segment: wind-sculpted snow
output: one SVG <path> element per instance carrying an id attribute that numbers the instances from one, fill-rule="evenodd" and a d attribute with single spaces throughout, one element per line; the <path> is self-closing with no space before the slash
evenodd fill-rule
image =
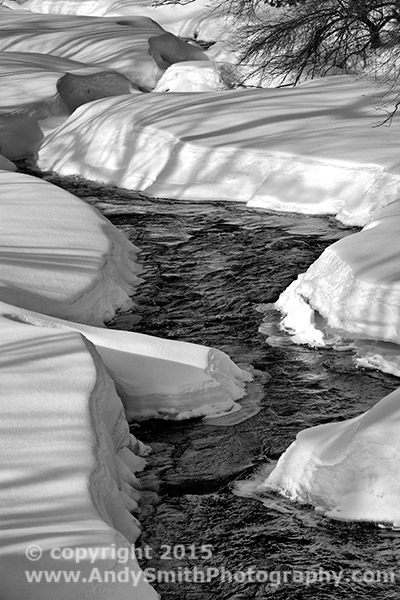
<path id="1" fill-rule="evenodd" d="M 132 303 L 129 297 L 141 281 L 136 256 L 138 249 L 133 245 L 97 211 L 74 196 L 44 181 L 25 175 L 0 171 L 1 194 L 0 199 L 2 252 L 0 258 L 0 300 L 63 318 L 99 325 L 113 317 L 116 309 L 129 307 Z"/>
<path id="2" fill-rule="evenodd" d="M 255 480 L 241 485 L 239 489 L 240 495 L 262 495 L 264 491 L 275 490 L 293 500 L 313 505 L 317 511 L 335 519 L 376 522 L 400 527 L 400 455 L 399 432 L 400 390 L 396 390 L 378 402 L 373 408 L 357 417 L 341 422 L 324 424 L 301 431 L 291 445 L 281 457 L 269 477 L 267 472 L 259 474 Z"/>
<path id="3" fill-rule="evenodd" d="M 395 115 L 391 127 L 376 127 L 387 115 L 387 110 L 376 108 L 381 96 L 372 83 L 355 81 L 349 77 L 333 77 L 302 85 L 294 89 L 255 89 L 205 93 L 200 96 L 191 94 L 150 94 L 101 100 L 79 108 L 65 123 L 46 138 L 40 152 L 39 165 L 45 169 L 52 169 L 62 175 L 79 174 L 87 178 L 143 191 L 150 195 L 189 200 L 234 200 L 247 202 L 249 206 L 314 214 L 331 212 L 346 224 L 365 224 L 378 208 L 392 201 L 400 191 L 400 163 L 397 150 L 400 125 L 400 118 Z"/>
<path id="4" fill-rule="evenodd" d="M 162 339 L 138 333 L 98 328 L 53 318 L 27 310 L 18 308 L 0 302 L 0 310 L 11 319 L 39 326 L 58 328 L 62 331 L 68 330 L 81 333 L 96 347 L 115 383 L 129 419 L 158 418 L 178 420 L 227 412 L 231 413 L 241 408 L 234 402 L 245 395 L 245 384 L 253 379 L 251 375 L 234 364 L 226 354 L 213 348 L 190 343 Z"/>
<path id="5" fill-rule="evenodd" d="M 134 84 L 144 89 L 152 90 L 163 72 L 157 65 L 148 52 L 149 46 L 148 42 L 149 38 L 162 35 L 166 32 L 156 23 L 147 17 L 131 17 L 128 22 L 121 22 L 116 18 L 73 17 L 52 15 L 42 15 L 10 10 L 2 15 L 0 23 L 0 52 L 28 52 L 55 56 L 97 67 L 101 69 L 111 69 L 125 76 Z"/>
<path id="6" fill-rule="evenodd" d="M 1 396 L 0 451 L 3 465 L 0 474 L 0 575 L 3 600 L 19 600 L 26 598 L 45 600 L 83 598 L 88 600 L 117 599 L 155 600 L 158 596 L 144 579 L 131 547 L 140 533 L 138 520 L 130 513 L 137 512 L 141 486 L 134 475 L 146 465 L 142 456 L 149 450 L 130 435 L 121 402 L 101 360 L 91 344 L 75 331 L 62 329 L 41 323 L 39 327 L 16 321 L 2 313 L 0 317 L 0 364 Z M 30 583 L 26 574 L 43 571 L 80 571 L 79 583 Z M 109 570 L 115 577 L 128 569 L 129 579 L 105 579 L 105 572 Z M 73 552 L 81 559 L 75 563 Z M 138 584 L 134 588 L 133 576 Z"/>
<path id="7" fill-rule="evenodd" d="M 341 346 L 352 343 L 357 351 L 356 363 L 400 375 L 400 200 L 396 200 L 376 213 L 375 218 L 360 232 L 342 239 L 329 247 L 313 265 L 284 291 L 275 306 L 284 313 L 283 326 L 291 332 L 293 341 L 319 346 L 330 345 Z"/>

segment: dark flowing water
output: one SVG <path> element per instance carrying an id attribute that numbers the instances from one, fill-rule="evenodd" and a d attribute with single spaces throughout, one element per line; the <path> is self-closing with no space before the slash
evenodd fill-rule
<path id="1" fill-rule="evenodd" d="M 238 364 L 251 364 L 256 370 L 256 380 L 262 388 L 262 410 L 249 420 L 230 427 L 219 427 L 199 421 L 172 423 L 152 421 L 133 427 L 133 433 L 155 449 L 145 478 L 156 475 L 159 482 L 159 499 L 143 506 L 142 567 L 164 570 L 205 569 L 244 571 L 250 567 L 264 571 L 341 571 L 349 581 L 298 582 L 291 579 L 279 584 L 234 580 L 220 574 L 208 583 L 162 581 L 154 584 L 164 600 L 323 599 L 327 598 L 396 599 L 400 598 L 400 532 L 384 530 L 372 525 L 335 522 L 315 514 L 311 508 L 298 506 L 276 495 L 266 496 L 264 505 L 254 499 L 239 498 L 231 492 L 233 482 L 251 475 L 263 464 L 276 460 L 292 441 L 299 430 L 321 423 L 349 418 L 365 410 L 398 385 L 398 379 L 372 371 L 355 370 L 349 353 L 315 350 L 292 345 L 279 335 L 277 346 L 271 347 L 258 329 L 268 305 L 276 300 L 282 290 L 318 257 L 325 247 L 353 230 L 342 227 L 332 218 L 255 211 L 238 204 L 206 203 L 191 204 L 165 200 L 151 200 L 123 190 L 71 179 L 48 178 L 96 206 L 141 249 L 146 281 L 137 294 L 137 312 L 120 316 L 114 323 L 115 327 L 214 346 L 227 352 Z M 364 582 L 350 580 L 351 570 L 363 570 Z M 272 314 L 272 335 L 280 317 Z"/>

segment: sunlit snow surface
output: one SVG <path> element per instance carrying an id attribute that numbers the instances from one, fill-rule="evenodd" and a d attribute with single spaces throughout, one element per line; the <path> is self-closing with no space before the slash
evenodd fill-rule
<path id="1" fill-rule="evenodd" d="M 144 191 L 150 195 L 192 200 L 236 200 L 264 208 L 307 213 L 333 213 L 346 224 L 365 224 L 379 207 L 391 202 L 400 190 L 400 163 L 397 152 L 400 118 L 394 117 L 391 127 L 377 126 L 388 116 L 384 107 L 377 108 L 382 96 L 373 83 L 356 81 L 349 77 L 332 77 L 311 82 L 292 89 L 255 89 L 205 93 L 200 96 L 191 94 L 146 94 L 101 100 L 79 108 L 65 123 L 46 138 L 40 151 L 39 164 L 44 169 L 52 169 L 63 175 L 78 174 L 88 178 Z"/>

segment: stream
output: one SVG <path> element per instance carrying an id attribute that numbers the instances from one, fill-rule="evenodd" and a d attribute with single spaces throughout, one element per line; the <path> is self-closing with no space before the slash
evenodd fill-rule
<path id="1" fill-rule="evenodd" d="M 211 581 L 168 580 L 168 575 L 153 584 L 164 600 L 277 600 L 349 598 L 387 600 L 400 598 L 400 586 L 393 572 L 398 568 L 400 532 L 371 525 L 333 521 L 316 514 L 311 507 L 301 506 L 271 493 L 260 500 L 240 497 L 233 493 L 234 482 L 248 477 L 269 462 L 272 466 L 301 429 L 326 422 L 350 418 L 364 411 L 399 385 L 396 377 L 353 367 L 350 353 L 295 346 L 279 329 L 279 315 L 270 308 L 282 291 L 334 241 L 355 231 L 338 223 L 333 217 L 275 213 L 251 209 L 239 203 L 188 203 L 162 199 L 150 199 L 133 192 L 82 180 L 45 174 L 45 178 L 93 204 L 140 248 L 145 280 L 135 298 L 137 309 L 117 317 L 111 327 L 213 346 L 225 351 L 239 366 L 252 365 L 261 410 L 251 418 L 228 427 L 201 420 L 170 422 L 152 420 L 131 426 L 133 434 L 154 448 L 144 476 L 157 492 L 147 492 L 141 515 L 143 533 L 139 543 L 139 561 L 144 569 L 179 572 L 214 569 Z M 255 581 L 229 575 L 252 568 L 263 571 L 310 571 L 319 569 L 343 573 L 342 581 L 294 581 L 290 574 L 285 581 Z M 268 334 L 274 342 L 272 346 L 258 330 L 267 311 L 269 318 Z M 362 571 L 363 581 L 351 579 L 351 570 Z"/>

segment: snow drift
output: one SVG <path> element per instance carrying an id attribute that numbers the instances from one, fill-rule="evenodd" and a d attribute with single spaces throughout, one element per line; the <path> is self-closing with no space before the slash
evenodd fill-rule
<path id="1" fill-rule="evenodd" d="M 0 171 L 0 227 L 2 243 L 0 258 L 0 298 L 5 302 L 63 318 L 98 325 L 113 317 L 117 308 L 129 308 L 132 304 L 130 297 L 141 280 L 138 276 L 140 269 L 136 257 L 138 249 L 127 240 L 125 236 L 97 211 L 73 195 L 42 180 L 26 175 Z"/>
<path id="2" fill-rule="evenodd" d="M 58 570 L 81 570 L 81 580 L 73 586 L 73 597 L 97 600 L 108 598 L 152 600 L 158 597 L 142 577 L 134 590 L 132 583 L 109 583 L 89 579 L 96 567 L 102 575 L 106 570 L 116 574 L 126 568 L 140 577 L 140 570 L 131 547 L 140 533 L 138 521 L 131 513 L 137 511 L 140 492 L 134 473 L 143 469 L 145 461 L 141 455 L 148 450 L 130 434 L 121 403 L 110 378 L 93 346 L 76 332 L 18 322 L 2 314 L 0 318 L 0 376 L 2 393 L 0 397 L 1 422 L 0 448 L 3 464 L 0 474 L 0 542 L 2 599 L 19 600 L 26 597 L 44 600 L 71 598 L 70 586 L 57 583 L 28 583 L 25 571 Z M 101 550 L 104 558 L 91 563 L 87 558 L 78 564 L 71 558 L 59 559 L 64 548 Z M 37 561 L 27 560 L 26 551 L 33 544 L 44 552 Z M 126 561 L 117 561 L 112 553 L 124 548 Z M 50 554 L 52 549 L 60 549 L 56 561 Z"/>
<path id="3" fill-rule="evenodd" d="M 346 224 L 365 224 L 378 208 L 392 201 L 400 191 L 400 164 L 397 151 L 400 119 L 395 115 L 391 127 L 373 127 L 388 115 L 385 110 L 376 108 L 380 95 L 373 84 L 353 80 L 349 77 L 333 77 L 304 84 L 294 89 L 255 89 L 205 93 L 200 96 L 191 94 L 150 94 L 101 100 L 79 108 L 65 123 L 46 138 L 39 155 L 39 165 L 44 169 L 52 169 L 63 175 L 79 174 L 87 178 L 143 191 L 150 195 L 190 200 L 234 200 L 247 202 L 249 206 L 314 214 L 333 213 Z"/>

